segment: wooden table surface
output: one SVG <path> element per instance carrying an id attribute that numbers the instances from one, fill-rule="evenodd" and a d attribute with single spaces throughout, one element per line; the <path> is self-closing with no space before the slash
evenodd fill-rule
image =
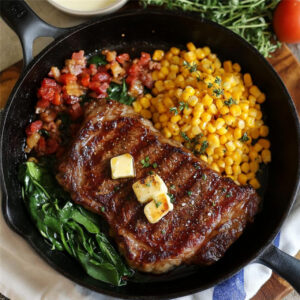
<path id="1" fill-rule="evenodd" d="M 269 60 L 284 82 L 296 105 L 299 115 L 300 113 L 300 64 L 287 47 L 284 44 L 283 47 L 276 52 L 270 60 Z M 274 273 L 273 273 L 271 278 L 267 281 L 259 291 L 251 300 L 279 300 L 291 292 L 293 289 L 287 282 Z M 0 73 L 0 109 L 3 108 L 11 91 L 17 80 L 20 74 L 22 66 L 22 62 L 19 62 L 8 68 Z M 300 250 L 297 256 L 300 260 Z"/>

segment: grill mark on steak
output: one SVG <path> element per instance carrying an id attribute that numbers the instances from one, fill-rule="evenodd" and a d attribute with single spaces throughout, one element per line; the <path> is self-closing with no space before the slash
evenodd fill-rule
<path id="1" fill-rule="evenodd" d="M 247 223 L 251 221 L 258 208 L 259 199 L 253 188 L 237 186 L 231 179 L 223 178 L 178 143 L 164 138 L 152 126 L 149 121 L 143 119 L 133 112 L 132 108 L 112 101 L 107 103 L 103 101 L 99 103 L 92 103 L 89 107 L 82 126 L 59 167 L 57 178 L 61 185 L 70 193 L 73 200 L 91 210 L 104 216 L 108 223 L 121 252 L 131 266 L 146 272 L 164 272 L 182 263 L 210 264 L 222 257 L 229 246 L 239 237 Z M 147 176 L 150 170 L 160 175 L 176 198 L 174 209 L 156 224 L 150 224 L 144 216 L 143 207 L 136 199 L 131 187 L 134 182 Z M 134 158 L 136 177 L 112 180 L 110 172 L 110 158 L 125 153 L 130 153 Z M 140 161 L 148 156 L 150 164 L 157 163 L 157 168 L 143 167 Z M 170 188 L 173 183 L 176 189 Z M 191 196 L 186 192 L 191 191 Z M 105 211 L 100 211 L 103 206 Z M 207 175 L 205 180 L 203 174 Z"/>

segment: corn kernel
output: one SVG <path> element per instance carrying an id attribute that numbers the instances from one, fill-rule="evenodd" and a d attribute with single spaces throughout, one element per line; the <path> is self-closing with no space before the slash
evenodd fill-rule
<path id="1" fill-rule="evenodd" d="M 221 136 L 226 134 L 227 133 L 227 129 L 224 127 L 223 127 L 219 129 L 218 128 L 217 132 L 220 136 L 221 134 Z"/>
<path id="2" fill-rule="evenodd" d="M 265 137 L 269 134 L 269 130 L 268 126 L 265 126 L 265 125 L 261 127 L 260 130 L 260 136 Z"/>
<path id="3" fill-rule="evenodd" d="M 236 72 L 240 72 L 241 70 L 241 68 L 239 64 L 238 63 L 234 63 L 232 66 L 233 70 Z"/>
<path id="4" fill-rule="evenodd" d="M 223 115 L 225 115 L 229 113 L 229 108 L 226 106 L 224 106 L 220 109 L 220 113 Z"/>
<path id="5" fill-rule="evenodd" d="M 142 105 L 137 101 L 135 101 L 134 103 L 133 101 L 133 105 L 132 103 L 135 112 L 138 113 L 140 113 L 142 109 Z"/>
<path id="6" fill-rule="evenodd" d="M 180 49 L 175 47 L 172 47 L 170 50 L 171 53 L 175 55 L 179 55 L 180 51 Z"/>
<path id="7" fill-rule="evenodd" d="M 270 141 L 266 139 L 259 139 L 258 142 L 264 149 L 269 149 L 270 147 Z"/>
<path id="8" fill-rule="evenodd" d="M 260 188 L 261 185 L 260 184 L 256 178 L 254 178 L 249 181 L 249 182 L 252 186 L 255 190 L 256 189 Z"/>
<path id="9" fill-rule="evenodd" d="M 235 104 L 231 106 L 230 107 L 230 113 L 235 117 L 239 116 L 241 113 L 241 109 L 239 105 L 235 105 Z"/>
<path id="10" fill-rule="evenodd" d="M 209 107 L 213 102 L 213 98 L 207 94 L 202 98 L 202 102 L 205 106 Z"/>
<path id="11" fill-rule="evenodd" d="M 259 104 L 262 104 L 264 101 L 265 103 L 266 97 L 264 93 L 262 93 L 258 96 L 257 101 Z"/>
<path id="12" fill-rule="evenodd" d="M 196 49 L 195 45 L 191 42 L 187 43 L 187 49 L 190 51 L 195 51 Z"/>
<path id="13" fill-rule="evenodd" d="M 247 173 L 249 172 L 250 168 L 249 164 L 247 163 L 249 162 L 244 162 L 241 166 L 241 168 L 242 172 Z"/>
<path id="14" fill-rule="evenodd" d="M 246 87 L 251 87 L 253 83 L 252 84 L 252 79 L 250 74 L 249 73 L 245 73 L 247 74 L 244 74 L 244 82 Z"/>
<path id="15" fill-rule="evenodd" d="M 264 149 L 261 154 L 262 158 L 262 160 L 265 164 L 269 162 L 271 162 L 271 154 L 270 150 L 266 149 Z"/>
<path id="16" fill-rule="evenodd" d="M 250 170 L 255 173 L 257 172 L 259 168 L 259 164 L 255 161 L 253 161 L 249 163 Z"/>
<path id="17" fill-rule="evenodd" d="M 220 146 L 220 142 L 219 138 L 217 134 L 209 134 L 207 138 L 207 140 L 210 146 L 213 147 L 218 147 Z"/>
<path id="18" fill-rule="evenodd" d="M 263 148 L 262 145 L 261 145 L 258 143 L 256 143 L 253 147 L 253 148 L 256 152 L 260 152 Z"/>
<path id="19" fill-rule="evenodd" d="M 225 146 L 227 149 L 227 150 L 231 152 L 235 150 L 236 148 L 235 144 L 231 141 L 230 141 L 226 143 Z"/>
<path id="20" fill-rule="evenodd" d="M 170 130 L 169 129 L 165 127 L 165 128 L 162 129 L 162 131 L 163 135 L 167 138 L 171 138 L 172 134 Z"/>
<path id="21" fill-rule="evenodd" d="M 259 90 L 257 86 L 254 85 L 250 87 L 249 90 L 250 94 L 254 96 L 256 99 L 261 95 L 261 91 Z"/>
<path id="22" fill-rule="evenodd" d="M 230 166 L 234 164 L 232 163 L 234 163 L 232 158 L 228 156 L 226 157 L 225 158 L 225 162 L 226 166 Z"/>
<path id="23" fill-rule="evenodd" d="M 233 164 L 232 170 L 234 175 L 239 175 L 241 173 L 241 169 L 239 165 L 235 164 L 234 166 Z"/>
<path id="24" fill-rule="evenodd" d="M 239 184 L 245 185 L 246 184 L 248 179 L 247 176 L 247 175 L 241 173 L 241 174 L 238 175 L 238 181 L 241 183 Z"/>
<path id="25" fill-rule="evenodd" d="M 147 119 L 151 119 L 152 115 L 151 111 L 150 111 L 146 109 L 142 109 L 141 112 L 140 112 L 143 117 Z"/>
<path id="26" fill-rule="evenodd" d="M 163 127 L 162 126 L 161 123 L 158 122 L 154 124 L 154 127 L 159 130 Z"/>
<path id="27" fill-rule="evenodd" d="M 176 123 L 181 120 L 181 116 L 179 115 L 175 115 L 177 116 L 172 116 L 171 118 L 171 122 L 174 123 Z"/>
<path id="28" fill-rule="evenodd" d="M 231 166 L 226 166 L 225 168 L 225 172 L 227 175 L 231 175 L 233 173 L 232 168 Z"/>
<path id="29" fill-rule="evenodd" d="M 163 59 L 164 55 L 164 51 L 162 50 L 155 50 L 152 57 L 153 60 L 160 61 Z"/>
<path id="30" fill-rule="evenodd" d="M 220 144 L 224 145 L 227 141 L 227 137 L 225 135 L 221 135 L 220 138 Z"/>
<path id="31" fill-rule="evenodd" d="M 240 139 L 242 136 L 242 130 L 239 128 L 235 128 L 234 132 L 234 136 L 236 139 Z"/>
<path id="32" fill-rule="evenodd" d="M 140 104 L 146 109 L 150 107 L 150 102 L 148 98 L 144 97 L 143 97 L 139 99 Z"/>

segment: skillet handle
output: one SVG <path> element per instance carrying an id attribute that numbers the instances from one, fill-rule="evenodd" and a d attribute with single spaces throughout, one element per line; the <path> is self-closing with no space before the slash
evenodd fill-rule
<path id="1" fill-rule="evenodd" d="M 44 36 L 56 38 L 60 35 L 68 31 L 68 29 L 60 28 L 55 27 L 45 22 L 37 16 L 27 4 L 22 0 L 0 0 L 0 15 L 4 20 L 15 32 L 18 36 L 21 42 L 23 50 L 23 57 L 24 55 L 23 63 L 23 70 L 30 63 L 33 58 L 32 52 L 33 44 L 34 40 L 38 37 Z"/>
<path id="2" fill-rule="evenodd" d="M 263 254 L 259 257 L 257 262 L 262 264 L 270 268 L 287 281 L 293 286 L 296 291 L 300 294 L 300 261 L 293 257 L 287 254 L 271 244 Z"/>

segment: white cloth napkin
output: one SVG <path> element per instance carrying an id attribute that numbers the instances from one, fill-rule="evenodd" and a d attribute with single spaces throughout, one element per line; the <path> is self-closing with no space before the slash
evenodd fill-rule
<path id="1" fill-rule="evenodd" d="M 113 299 L 110 297 L 104 296 L 79 286 L 61 275 L 44 262 L 27 243 L 24 239 L 9 229 L 3 218 L 2 214 L 0 214 L 0 292 L 12 300 L 96 300 Z M 200 300 L 234 300 L 249 299 L 255 295 L 260 288 L 271 276 L 271 270 L 259 264 L 251 264 L 230 279 L 214 288 L 189 296 L 180 298 L 180 299 L 189 300 L 195 299 Z M 300 194 L 298 194 L 297 200 L 291 213 L 283 226 L 279 237 L 276 239 L 275 243 L 279 244 L 279 248 L 291 255 L 295 255 L 300 248 Z"/>

